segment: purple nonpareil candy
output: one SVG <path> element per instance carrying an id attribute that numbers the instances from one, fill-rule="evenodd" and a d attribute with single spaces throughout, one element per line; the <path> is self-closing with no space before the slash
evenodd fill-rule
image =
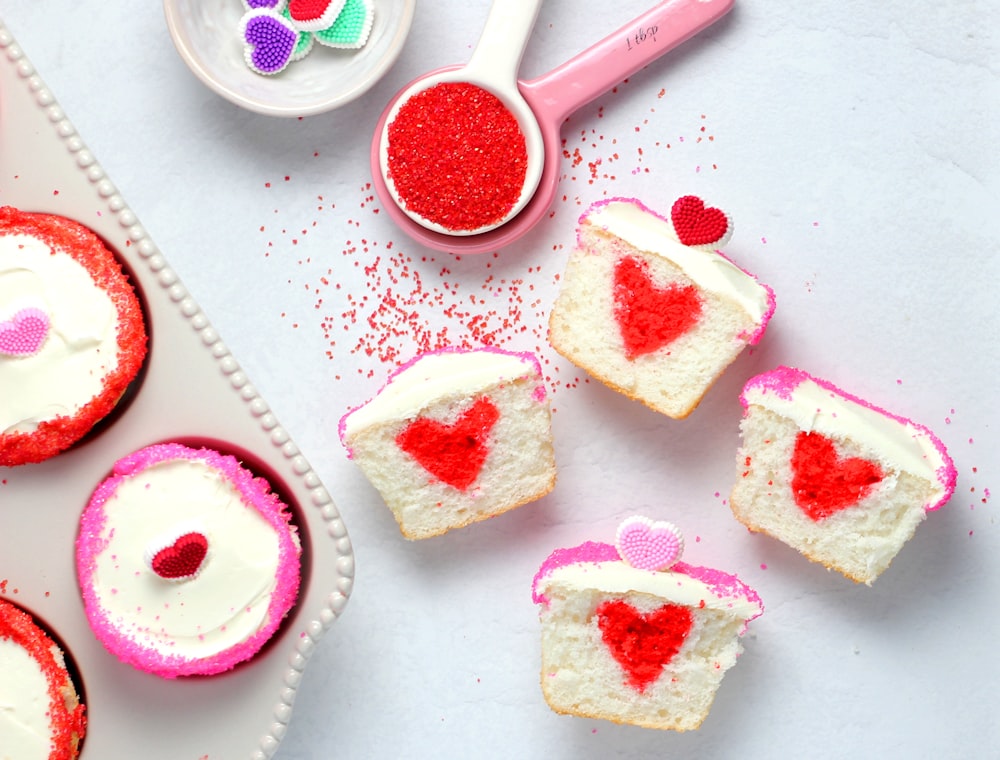
<path id="1" fill-rule="evenodd" d="M 246 43 L 245 56 L 248 66 L 259 73 L 268 75 L 277 73 L 285 68 L 290 60 L 298 38 L 298 32 L 281 16 L 268 9 L 259 9 L 246 14 L 241 23 L 244 39 Z"/>

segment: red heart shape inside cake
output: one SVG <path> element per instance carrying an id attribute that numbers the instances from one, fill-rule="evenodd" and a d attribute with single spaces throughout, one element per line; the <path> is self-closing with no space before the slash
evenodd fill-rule
<path id="1" fill-rule="evenodd" d="M 150 565 L 154 572 L 161 577 L 170 580 L 192 577 L 196 575 L 207 555 L 208 549 L 208 540 L 203 534 L 196 532 L 191 532 L 178 537 L 172 544 L 160 550 L 152 557 Z"/>
<path id="2" fill-rule="evenodd" d="M 684 196 L 675 201 L 671 210 L 671 221 L 678 239 L 685 245 L 692 246 L 715 244 L 723 240 L 728 232 L 730 223 L 728 216 L 718 208 L 706 207 L 701 199 L 695 196 Z"/>
<path id="3" fill-rule="evenodd" d="M 679 651 L 690 631 L 693 623 L 692 612 L 686 607 L 674 604 L 667 604 L 648 613 L 642 613 L 625 601 L 616 599 L 603 602 L 597 607 L 598 623 L 603 641 L 628 677 L 628 683 L 641 693 L 661 675 L 664 668 Z"/>
<path id="4" fill-rule="evenodd" d="M 693 285 L 683 286 L 672 285 L 666 288 L 657 287 L 652 281 L 645 261 L 626 255 L 615 264 L 613 289 L 614 313 L 623 340 L 626 357 L 631 360 L 639 356 L 651 353 L 675 340 L 693 327 L 699 320 L 702 309 L 702 299 L 697 289 Z"/>
<path id="5" fill-rule="evenodd" d="M 795 501 L 801 510 L 814 521 L 819 521 L 859 502 L 884 476 L 880 467 L 872 462 L 859 457 L 841 458 L 836 451 L 832 440 L 816 432 L 799 432 L 796 437 L 791 463 L 792 473 L 791 485 Z"/>
<path id="6" fill-rule="evenodd" d="M 436 478 L 447 484 L 464 491 L 476 481 L 489 452 L 488 443 L 490 432 L 500 416 L 498 409 L 488 398 L 481 397 L 462 413 L 456 422 L 450 425 L 426 418 L 418 418 L 397 435 L 396 444 Z"/>

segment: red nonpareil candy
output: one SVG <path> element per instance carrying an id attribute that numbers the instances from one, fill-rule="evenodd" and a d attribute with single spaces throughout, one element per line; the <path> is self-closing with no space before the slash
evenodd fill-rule
<path id="1" fill-rule="evenodd" d="M 191 532 L 180 536 L 173 542 L 154 553 L 150 560 L 150 567 L 159 576 L 168 580 L 179 580 L 191 578 L 198 574 L 206 558 L 208 551 L 208 540 L 204 535 L 198 532 Z"/>
<path id="2" fill-rule="evenodd" d="M 678 238 L 682 244 L 690 246 L 721 245 L 726 239 L 731 230 L 731 223 L 727 215 L 718 208 L 706 207 L 703 201 L 696 196 L 684 196 L 675 201 L 671 210 L 671 220 Z"/>

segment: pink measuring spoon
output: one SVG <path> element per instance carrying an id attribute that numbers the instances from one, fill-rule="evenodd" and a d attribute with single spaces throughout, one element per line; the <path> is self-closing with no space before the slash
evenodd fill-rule
<path id="1" fill-rule="evenodd" d="M 735 0 L 666 0 L 548 73 L 535 79 L 518 81 L 518 87 L 535 118 L 542 134 L 543 148 L 541 177 L 533 194 L 513 217 L 496 228 L 475 234 L 456 235 L 427 228 L 412 219 L 401 207 L 387 185 L 380 160 L 383 136 L 389 118 L 401 97 L 408 96 L 419 82 L 462 69 L 458 66 L 439 69 L 405 86 L 385 109 L 376 127 L 371 148 L 371 163 L 374 187 L 387 213 L 414 240 L 436 250 L 469 254 L 495 251 L 517 240 L 535 226 L 547 212 L 557 191 L 561 158 L 560 128 L 569 115 L 719 19 L 731 9 Z"/>

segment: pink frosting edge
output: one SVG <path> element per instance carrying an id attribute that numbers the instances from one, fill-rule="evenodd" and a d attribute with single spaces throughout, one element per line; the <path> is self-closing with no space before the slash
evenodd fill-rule
<path id="1" fill-rule="evenodd" d="M 353 458 L 353 452 L 346 440 L 346 427 L 348 418 L 373 400 L 380 394 L 400 375 L 415 366 L 420 360 L 433 355 L 485 352 L 518 358 L 523 363 L 531 366 L 538 382 L 535 392 L 535 400 L 542 404 L 548 396 L 543 380 L 541 363 L 537 356 L 530 352 L 521 352 L 509 351 L 492 346 L 483 346 L 472 348 L 463 348 L 450 346 L 420 353 L 402 364 L 390 373 L 385 382 L 373 397 L 358 405 L 351 408 L 340 419 L 338 426 L 338 435 L 348 454 L 348 458 Z"/>
<path id="2" fill-rule="evenodd" d="M 235 458 L 207 448 L 195 449 L 175 443 L 153 445 L 129 454 L 116 462 L 111 475 L 97 487 L 83 513 L 77 540 L 77 573 L 87 616 L 94 634 L 110 652 L 134 667 L 169 679 L 181 676 L 219 674 L 254 656 L 272 636 L 297 599 L 300 583 L 300 547 L 295 537 L 297 532 L 287 507 L 270 489 L 268 482 L 245 469 Z M 199 460 L 220 471 L 237 489 L 245 502 L 253 506 L 274 529 L 279 540 L 279 558 L 276 585 L 269 601 L 266 623 L 245 641 L 209 657 L 194 659 L 168 655 L 143 647 L 118 629 L 105 613 L 92 581 L 97 556 L 107 547 L 107 541 L 100 537 L 107 520 L 103 506 L 125 480 L 156 464 L 175 459 Z"/>
<path id="3" fill-rule="evenodd" d="M 768 325 L 774 315 L 777 305 L 775 292 L 770 286 L 762 282 L 752 273 L 737 263 L 729 256 L 720 249 L 713 252 L 725 259 L 764 289 L 768 305 L 757 327 L 753 332 L 739 335 L 741 340 L 745 340 L 748 345 L 757 345 L 764 335 Z M 581 244 L 581 238 L 582 228 L 585 223 L 589 223 L 589 217 L 603 207 L 615 203 L 626 203 L 635 206 L 644 212 L 672 226 L 671 219 L 654 210 L 638 199 L 629 197 L 616 196 L 602 199 L 593 203 L 579 216 L 576 240 L 578 248 Z"/>
<path id="4" fill-rule="evenodd" d="M 957 484 L 957 469 L 943 442 L 927 427 L 902 416 L 890 412 L 859 397 L 843 390 L 828 381 L 816 377 L 801 369 L 782 365 L 770 371 L 751 377 L 746 383 L 740 395 L 740 402 L 745 411 L 749 405 L 746 394 L 753 389 L 760 389 L 763 393 L 772 392 L 783 399 L 792 400 L 795 389 L 803 382 L 810 381 L 840 398 L 871 410 L 914 430 L 929 440 L 941 457 L 943 464 L 935 470 L 935 475 L 943 490 L 942 497 L 924 506 L 925 511 L 934 511 L 941 508 L 952 496 Z"/>
<path id="5" fill-rule="evenodd" d="M 552 552 L 542 564 L 532 580 L 532 599 L 534 603 L 547 606 L 549 600 L 539 590 L 540 583 L 558 568 L 568 565 L 620 561 L 618 550 L 614 545 L 598 542 L 586 542 L 576 547 L 559 549 Z M 742 598 L 756 605 L 759 611 L 745 620 L 748 623 L 763 614 L 764 606 L 759 594 L 735 575 L 714 569 L 677 562 L 669 571 L 686 575 L 707 585 L 715 596 L 720 599 L 733 598 Z"/>

